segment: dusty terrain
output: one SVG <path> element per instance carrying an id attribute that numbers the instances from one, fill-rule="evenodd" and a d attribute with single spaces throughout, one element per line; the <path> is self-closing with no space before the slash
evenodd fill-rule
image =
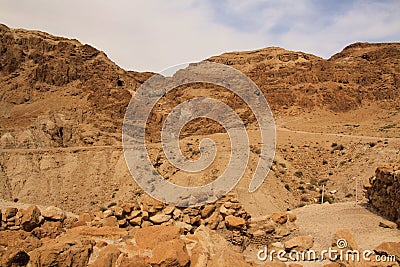
<path id="1" fill-rule="evenodd" d="M 175 183 L 199 185 L 216 178 L 227 164 L 230 149 L 226 134 L 221 126 L 209 120 L 195 120 L 182 131 L 181 146 L 186 157 L 195 159 L 198 155 L 198 142 L 207 136 L 218 143 L 218 154 L 214 163 L 199 175 L 177 170 L 166 161 L 161 150 L 159 129 L 171 109 L 182 101 L 195 96 L 208 96 L 219 99 L 232 107 L 245 122 L 251 141 L 251 155 L 244 177 L 234 191 L 244 209 L 255 219 L 280 211 L 293 210 L 298 217 L 298 231 L 291 234 L 313 235 L 316 248 L 324 247 L 335 231 L 349 227 L 361 247 L 376 246 L 385 241 L 399 242 L 398 229 L 383 233 L 375 223 L 380 217 L 368 212 L 363 205 L 352 208 L 356 200 L 365 203 L 363 186 L 375 172 L 376 168 L 383 165 L 397 165 L 400 161 L 400 100 L 399 95 L 400 73 L 400 43 L 379 44 L 355 43 L 327 60 L 305 53 L 288 51 L 275 47 L 246 52 L 227 53 L 207 60 L 229 65 L 245 73 L 257 84 L 267 99 L 275 118 L 277 141 L 276 155 L 272 169 L 261 188 L 252 194 L 247 192 L 249 181 L 258 159 L 259 137 L 255 119 L 243 102 L 224 89 L 202 84 L 180 87 L 163 98 L 149 120 L 147 140 L 150 156 L 158 171 Z M 132 94 L 152 74 L 122 70 L 103 53 L 78 41 L 50 35 L 42 32 L 12 29 L 0 24 L 0 198 L 7 202 L 1 209 L 11 205 L 34 204 L 41 206 L 56 206 L 66 211 L 78 214 L 102 211 L 117 204 L 134 202 L 144 194 L 132 178 L 126 166 L 121 143 L 123 116 Z M 319 205 L 323 187 L 325 200 L 335 205 Z M 364 228 L 354 229 L 360 220 L 370 222 Z M 338 214 L 346 214 L 346 220 L 342 223 L 337 221 Z M 309 224 L 314 221 L 313 214 L 320 219 L 318 224 Z M 319 229 L 330 229 L 327 233 Z M 326 233 L 327 239 L 321 239 Z"/>

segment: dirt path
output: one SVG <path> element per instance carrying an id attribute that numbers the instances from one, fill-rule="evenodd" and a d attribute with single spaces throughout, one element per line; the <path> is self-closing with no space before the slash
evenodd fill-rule
<path id="1" fill-rule="evenodd" d="M 109 148 L 118 149 L 122 149 L 122 145 L 106 145 L 102 146 L 87 146 L 65 147 L 38 148 L 20 148 L 4 149 L 0 149 L 0 153 L 8 152 L 9 153 L 42 152 L 66 151 L 89 150 L 102 149 Z M 357 135 L 339 134 L 333 133 L 313 132 L 294 130 L 278 126 L 276 129 L 277 131 L 294 133 L 297 134 L 309 135 L 324 136 L 330 136 L 339 137 L 354 138 L 372 140 L 379 140 L 383 139 L 388 140 L 400 141 L 400 138 L 390 137 L 383 137 L 369 136 Z"/>
<path id="2" fill-rule="evenodd" d="M 371 140 L 383 140 L 381 139 L 387 140 L 400 141 L 400 138 L 390 137 L 381 137 L 373 136 L 355 135 L 341 134 L 331 133 L 315 132 L 311 132 L 296 130 L 291 130 L 287 128 L 277 127 L 277 131 L 288 132 L 299 134 L 309 135 L 326 136 L 342 137 L 349 138 L 353 138 Z"/>
<path id="3" fill-rule="evenodd" d="M 383 242 L 393 241 L 400 242 L 400 231 L 396 229 L 389 229 L 380 227 L 379 222 L 383 220 L 380 216 L 365 208 L 364 205 L 357 205 L 353 202 L 347 202 L 343 203 L 327 204 L 320 205 L 318 204 L 306 206 L 292 211 L 297 215 L 297 224 L 301 235 L 312 235 L 314 238 L 314 249 L 328 249 L 331 244 L 333 236 L 338 230 L 345 229 L 349 229 L 353 234 L 356 242 L 361 249 L 373 249 Z"/>
<path id="4" fill-rule="evenodd" d="M 352 233 L 355 241 L 361 251 L 366 250 L 372 250 L 382 243 L 391 241 L 396 242 L 400 242 L 400 230 L 383 228 L 379 226 L 379 222 L 384 219 L 370 211 L 363 205 L 357 205 L 353 202 L 346 202 L 344 203 L 327 204 L 319 205 L 320 204 L 310 205 L 296 209 L 292 211 L 297 217 L 296 223 L 299 231 L 298 235 L 311 235 L 314 239 L 314 245 L 312 249 L 318 254 L 323 250 L 328 249 L 332 246 L 333 237 L 336 232 L 343 229 L 349 229 Z M 306 267 L 319 267 L 329 263 L 328 258 L 321 262 L 305 261 L 296 262 Z M 258 251 L 261 247 L 257 248 L 250 248 L 244 252 L 247 258 L 255 262 L 259 262 L 256 256 Z"/>
<path id="5" fill-rule="evenodd" d="M 0 149 L 0 153 L 26 153 L 33 152 L 31 153 L 42 152 L 47 152 L 68 151 L 74 151 L 87 150 L 106 149 L 110 148 L 115 149 L 122 149 L 122 146 L 117 146 L 105 145 L 103 146 L 86 146 L 66 147 L 60 147 L 40 148 L 25 148 L 5 149 Z"/>

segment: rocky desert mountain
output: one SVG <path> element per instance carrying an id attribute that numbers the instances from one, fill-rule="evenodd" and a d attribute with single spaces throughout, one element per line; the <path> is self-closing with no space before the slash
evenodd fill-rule
<path id="1" fill-rule="evenodd" d="M 211 166 L 198 175 L 178 170 L 166 161 L 160 142 L 161 126 L 172 108 L 189 98 L 200 96 L 216 98 L 232 107 L 244 122 L 251 138 L 251 155 L 244 177 L 230 195 L 209 206 L 186 209 L 168 206 L 151 199 L 138 187 L 127 168 L 122 147 L 122 126 L 126 108 L 134 92 L 153 74 L 123 70 L 99 50 L 75 40 L 53 36 L 44 32 L 15 29 L 0 24 L 0 176 L 1 242 L 0 246 L 1 266 L 130 266 L 259 266 L 256 258 L 257 250 L 268 243 L 278 248 L 323 248 L 342 235 L 364 249 L 373 248 L 387 241 L 392 241 L 375 251 L 377 255 L 383 251 L 400 256 L 400 232 L 387 219 L 399 224 L 398 168 L 400 160 L 400 43 L 354 43 L 328 59 L 275 47 L 245 52 L 229 52 L 206 60 L 224 64 L 240 70 L 256 83 L 265 96 L 275 117 L 277 141 L 276 154 L 272 168 L 263 185 L 255 193 L 248 193 L 248 184 L 258 160 L 260 145 L 256 119 L 241 99 L 222 88 L 200 83 L 183 86 L 166 95 L 152 112 L 146 134 L 150 157 L 157 170 L 173 182 L 194 185 L 201 185 L 220 176 L 231 152 L 224 128 L 211 120 L 201 119 L 191 122 L 182 130 L 181 147 L 185 156 L 194 159 L 199 155 L 198 143 L 206 137 L 216 140 L 219 153 Z M 331 266 L 354 266 L 346 261 Z M 321 205 L 322 191 L 328 204 Z M 395 266 L 399 265 L 367 265 L 363 263 L 356 266 Z M 156 231 L 163 235 L 153 237 L 159 244 L 150 238 Z M 345 215 L 347 222 L 340 222 L 340 215 Z M 261 266 L 287 266 L 278 264 Z"/>

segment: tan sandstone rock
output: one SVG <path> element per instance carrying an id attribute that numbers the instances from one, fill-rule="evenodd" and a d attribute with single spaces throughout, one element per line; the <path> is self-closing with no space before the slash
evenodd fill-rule
<path id="1" fill-rule="evenodd" d="M 301 251 L 303 251 L 307 249 L 310 249 L 313 245 L 313 237 L 311 236 L 297 236 L 299 237 L 295 237 L 285 242 L 284 241 L 285 249 L 287 249 Z"/>
<path id="2" fill-rule="evenodd" d="M 229 215 L 225 217 L 225 223 L 228 229 L 229 228 L 239 229 L 244 227 L 246 222 L 245 221 L 243 218 L 232 216 L 234 215 Z"/>

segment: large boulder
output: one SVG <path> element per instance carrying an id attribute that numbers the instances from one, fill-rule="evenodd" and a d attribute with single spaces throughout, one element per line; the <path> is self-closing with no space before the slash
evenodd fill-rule
<path id="1" fill-rule="evenodd" d="M 158 267 L 173 267 L 188 266 L 189 262 L 189 256 L 186 250 L 185 243 L 183 240 L 177 239 L 166 241 L 160 243 L 154 248 L 152 252 L 152 256 L 149 261 L 151 266 Z"/>
<path id="2" fill-rule="evenodd" d="M 45 244 L 39 248 L 32 251 L 30 255 L 31 260 L 30 263 L 32 267 L 53 266 L 65 267 L 69 266 L 80 267 L 86 267 L 88 263 L 91 254 L 93 250 L 93 246 L 94 242 L 87 239 L 79 238 L 75 236 L 71 236 L 69 237 L 56 239 L 49 242 Z"/>
<path id="3" fill-rule="evenodd" d="M 50 206 L 48 207 L 42 211 L 42 214 L 46 219 L 56 221 L 62 221 L 66 218 L 66 214 L 65 211 L 64 211 L 59 208 L 52 206 Z"/>
<path id="4" fill-rule="evenodd" d="M 139 248 L 144 249 L 154 249 L 160 242 L 167 241 L 174 239 L 178 239 L 182 233 L 182 228 L 175 226 L 165 226 L 157 225 L 155 226 L 151 226 L 139 229 L 137 231 L 134 236 L 137 244 Z"/>
<path id="5" fill-rule="evenodd" d="M 38 207 L 34 205 L 32 205 L 27 209 L 22 211 L 21 225 L 23 230 L 30 232 L 41 224 L 43 217 L 42 219 L 41 213 Z"/>

